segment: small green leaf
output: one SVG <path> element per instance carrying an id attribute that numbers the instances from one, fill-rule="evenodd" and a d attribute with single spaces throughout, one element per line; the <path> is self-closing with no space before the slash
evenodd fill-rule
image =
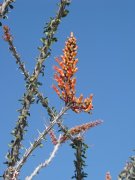
<path id="1" fill-rule="evenodd" d="M 12 10 L 14 8 L 13 5 L 9 5 L 9 6 Z"/>
<path id="2" fill-rule="evenodd" d="M 4 19 L 8 19 L 8 16 L 6 15 L 2 18 Z"/>
<path id="3" fill-rule="evenodd" d="M 46 43 L 45 42 L 46 39 L 45 38 L 42 38 L 40 39 L 42 43 Z"/>
<path id="4" fill-rule="evenodd" d="M 70 4 L 70 2 L 67 2 L 66 5 L 69 6 Z"/>
<path id="5" fill-rule="evenodd" d="M 65 10 L 63 14 L 62 13 L 62 17 L 66 17 L 68 15 L 69 11 L 70 10 Z"/>
<path id="6" fill-rule="evenodd" d="M 42 47 L 37 47 L 37 48 L 40 52 L 42 49 Z"/>
<path id="7" fill-rule="evenodd" d="M 40 144 L 40 148 L 44 147 L 43 146 L 43 144 Z"/>
<path id="8" fill-rule="evenodd" d="M 52 42 L 57 42 L 58 41 L 56 37 L 54 37 L 53 39 L 52 37 Z"/>

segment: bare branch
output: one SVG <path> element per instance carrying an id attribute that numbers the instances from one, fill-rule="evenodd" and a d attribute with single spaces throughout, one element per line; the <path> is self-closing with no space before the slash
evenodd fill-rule
<path id="1" fill-rule="evenodd" d="M 50 164 L 54 158 L 59 148 L 61 143 L 60 138 L 60 136 L 58 141 L 59 142 L 55 145 L 53 150 L 49 158 L 47 158 L 49 159 L 44 162 L 38 165 L 30 176 L 26 177 L 25 180 L 32 180 L 34 176 L 36 176 L 42 168 L 44 168 Z"/>

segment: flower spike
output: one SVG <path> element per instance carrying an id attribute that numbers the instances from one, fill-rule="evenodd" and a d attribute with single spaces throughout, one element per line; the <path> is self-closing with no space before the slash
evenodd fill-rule
<path id="1" fill-rule="evenodd" d="M 54 78 L 57 83 L 58 87 L 57 88 L 54 84 L 53 87 L 53 88 L 57 94 L 67 105 L 68 102 L 71 106 L 71 108 L 74 112 L 78 113 L 83 111 L 84 112 L 90 112 L 93 108 L 92 101 L 93 95 L 91 94 L 89 98 L 83 99 L 83 97 L 82 93 L 78 99 L 75 95 L 76 93 L 75 84 L 76 86 L 76 78 L 72 76 L 78 71 L 78 68 L 76 66 L 78 62 L 78 59 L 76 58 L 77 52 L 77 48 L 76 39 L 74 36 L 73 32 L 71 32 L 70 36 L 67 40 L 65 44 L 65 48 L 63 50 L 63 55 L 61 55 L 61 58 L 57 58 L 55 59 L 56 61 L 59 65 L 59 68 L 58 66 L 54 66 L 55 74 L 54 73 Z"/>
<path id="2" fill-rule="evenodd" d="M 69 134 L 73 136 L 80 135 L 78 134 L 83 133 L 94 127 L 95 127 L 103 123 L 103 121 L 99 120 L 95 120 L 97 121 L 90 122 L 80 125 L 74 127 L 68 130 L 68 134 Z M 64 134 L 61 138 L 61 142 L 63 143 L 69 139 L 69 136 L 68 138 L 67 134 Z"/>

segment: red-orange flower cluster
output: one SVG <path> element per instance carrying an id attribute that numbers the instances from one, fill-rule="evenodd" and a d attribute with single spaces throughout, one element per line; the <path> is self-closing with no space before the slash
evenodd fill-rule
<path id="1" fill-rule="evenodd" d="M 4 37 L 3 37 L 5 41 L 12 41 L 12 37 L 10 33 L 10 30 L 8 26 L 3 26 L 4 33 Z"/>
<path id="2" fill-rule="evenodd" d="M 82 132 L 84 132 L 90 129 L 91 128 L 92 128 L 101 124 L 103 122 L 99 120 L 91 122 L 90 122 L 80 125 L 77 126 L 72 128 L 68 131 L 69 134 L 73 136 L 77 135 Z M 66 135 L 64 135 L 61 137 L 61 141 L 62 143 L 69 139 L 70 138 Z"/>
<path id="3" fill-rule="evenodd" d="M 67 105 L 67 103 L 71 104 L 71 109 L 76 112 L 78 113 L 82 111 L 88 112 L 93 109 L 92 100 L 93 95 L 89 95 L 91 96 L 83 100 L 83 95 L 80 95 L 80 97 L 78 99 L 75 95 L 76 91 L 75 87 L 76 83 L 76 78 L 72 76 L 76 73 L 78 69 L 76 66 L 78 59 L 76 59 L 77 51 L 76 39 L 73 34 L 72 32 L 71 35 L 68 39 L 65 44 L 65 48 L 63 50 L 63 56 L 62 54 L 61 58 L 56 58 L 56 62 L 59 64 L 59 68 L 58 66 L 54 66 L 54 68 L 56 72 L 54 76 L 54 78 L 58 84 L 58 88 L 54 85 L 53 84 L 53 88 L 60 98 L 64 100 Z"/>

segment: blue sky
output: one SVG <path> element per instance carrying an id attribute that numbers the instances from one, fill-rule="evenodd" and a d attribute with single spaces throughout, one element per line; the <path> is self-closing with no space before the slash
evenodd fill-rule
<path id="1" fill-rule="evenodd" d="M 93 104 L 94 108 L 92 115 L 83 114 L 79 115 L 69 112 L 65 117 L 65 123 L 68 127 L 94 120 L 101 119 L 105 122 L 101 126 L 94 128 L 85 134 L 86 142 L 90 147 L 87 153 L 87 166 L 86 171 L 89 175 L 87 180 L 104 180 L 106 171 L 110 171 L 113 179 L 117 179 L 117 176 L 124 166 L 129 156 L 133 155 L 133 150 L 135 146 L 133 139 L 135 135 L 135 115 L 134 111 L 135 107 L 135 50 L 135 1 L 133 0 L 87 0 L 83 1 L 72 1 L 70 8 L 70 14 L 62 21 L 57 34 L 59 40 L 57 44 L 53 45 L 52 50 L 52 55 L 46 62 L 45 77 L 41 80 L 44 85 L 41 89 L 45 96 L 49 97 L 50 104 L 59 110 L 63 105 L 51 88 L 53 82 L 53 66 L 55 63 L 54 58 L 60 55 L 64 46 L 64 42 L 72 30 L 77 38 L 78 47 L 79 69 L 76 75 L 77 79 L 77 95 L 83 93 L 87 97 L 90 93 L 94 94 Z M 38 53 L 37 47 L 41 44 L 39 39 L 43 36 L 43 28 L 49 17 L 54 16 L 57 8 L 55 0 L 45 1 L 41 0 L 34 4 L 32 0 L 26 1 L 17 1 L 14 5 L 14 9 L 9 15 L 9 19 L 3 23 L 9 25 L 17 48 L 28 69 L 32 72 Z M 18 113 L 15 111 L 21 107 L 18 101 L 22 96 L 24 91 L 24 80 L 17 67 L 13 58 L 8 50 L 8 45 L 2 40 L 2 32 L 0 29 L 0 80 L 1 84 L 0 93 L 0 110 L 1 118 L 0 145 L 1 149 L 0 158 L 0 173 L 2 173 L 5 167 L 3 164 L 4 157 L 8 149 L 7 145 L 11 139 L 10 133 L 14 126 L 17 119 Z M 43 179 L 54 180 L 54 179 L 65 180 L 71 179 L 74 170 L 73 165 L 73 150 L 69 147 L 70 142 L 62 145 L 53 163 L 47 168 L 43 170 L 35 179 L 39 180 Z M 47 123 L 48 117 L 43 108 L 39 105 L 33 105 L 31 109 L 32 114 L 29 120 L 28 134 L 26 136 L 24 146 L 29 147 L 29 142 L 33 140 L 38 134 L 36 130 L 38 129 L 42 131 L 45 123 Z M 35 151 L 33 155 L 25 166 L 20 177 L 21 179 L 30 174 L 35 166 L 48 156 L 52 147 L 47 141 L 42 149 Z"/>

